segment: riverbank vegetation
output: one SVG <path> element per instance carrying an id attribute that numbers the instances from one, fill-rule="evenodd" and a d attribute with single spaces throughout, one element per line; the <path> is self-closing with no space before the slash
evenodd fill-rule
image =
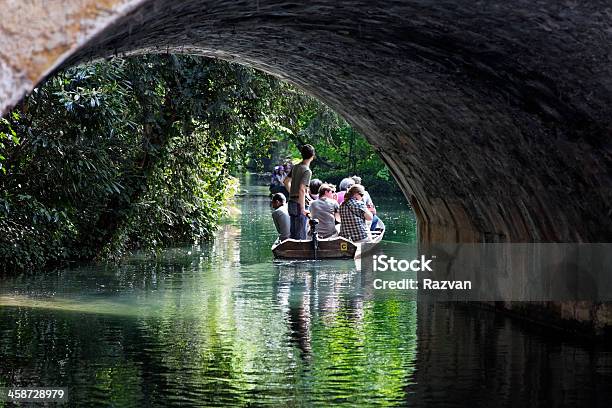
<path id="1" fill-rule="evenodd" d="M 121 257 L 126 251 L 208 239 L 212 234 L 238 184 L 233 176 L 248 165 L 256 166 L 277 141 L 286 141 L 284 155 L 291 155 L 294 143 L 314 143 L 321 159 L 315 168 L 321 171 L 319 177 L 331 180 L 355 173 L 382 180 L 390 180 L 388 173 L 367 142 L 329 108 L 291 87 L 267 75 L 242 66 L 191 56 L 155 55 L 117 59 L 74 67 L 60 72 L 41 85 L 0 123 L 0 263 L 3 271 L 20 271 L 69 262 Z"/>
<path id="2" fill-rule="evenodd" d="M 342 179 L 354 175 L 359 175 L 367 189 L 372 192 L 401 196 L 401 191 L 384 163 L 365 138 L 354 129 L 339 115 L 317 100 L 310 98 L 297 102 L 300 110 L 293 112 L 295 118 L 293 128 L 279 128 L 276 134 L 277 139 L 271 144 L 270 153 L 272 160 L 270 165 L 277 165 L 300 157 L 297 147 L 306 143 L 312 144 L 315 148 L 317 159 L 310 165 L 313 170 L 313 176 L 327 182 L 338 185 Z"/>

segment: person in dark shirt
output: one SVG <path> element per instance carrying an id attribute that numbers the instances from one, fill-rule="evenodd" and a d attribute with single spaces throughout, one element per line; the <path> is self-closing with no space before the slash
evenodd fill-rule
<path id="1" fill-rule="evenodd" d="M 319 198 L 319 190 L 322 184 L 323 184 L 321 180 L 315 178 L 310 181 L 309 186 L 308 193 L 306 197 L 306 207 L 308 210 L 311 203 Z"/>

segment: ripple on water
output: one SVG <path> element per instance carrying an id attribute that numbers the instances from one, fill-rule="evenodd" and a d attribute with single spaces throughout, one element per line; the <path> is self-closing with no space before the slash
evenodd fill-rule
<path id="1" fill-rule="evenodd" d="M 355 262 L 273 262 L 269 248 L 275 237 L 266 196 L 241 201 L 242 214 L 222 228 L 215 243 L 195 247 L 169 249 L 153 260 L 148 254 L 137 254 L 120 266 L 98 265 L 23 278 L 5 279 L 0 286 L 0 385 L 70 386 L 71 405 L 131 407 L 183 406 L 398 406 L 526 406 L 575 405 L 606 406 L 612 393 L 612 358 L 610 352 L 531 333 L 497 316 L 405 301 L 393 298 L 366 297 Z M 378 208 L 390 228 L 416 235 L 413 220 L 400 202 L 396 207 L 383 201 Z"/>

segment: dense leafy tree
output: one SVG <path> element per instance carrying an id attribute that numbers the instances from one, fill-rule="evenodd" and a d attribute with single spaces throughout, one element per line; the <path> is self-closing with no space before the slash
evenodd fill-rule
<path id="1" fill-rule="evenodd" d="M 210 238 L 237 184 L 231 175 L 247 163 L 268 155 L 271 140 L 290 140 L 291 149 L 283 154 L 296 154 L 295 146 L 305 143 L 315 143 L 319 158 L 314 166 L 317 177 L 336 182 L 346 175 L 360 173 L 371 186 L 388 178 L 385 167 L 364 139 L 355 133 L 346 122 L 324 105 L 294 88 L 271 77 L 243 66 L 191 56 L 148 55 L 82 65 L 62 71 L 37 88 L 6 118 L 0 121 L 0 260 L 4 270 L 21 270 L 71 260 L 88 260 L 100 257 L 118 257 L 131 248 L 153 248 L 174 243 Z"/>
<path id="2" fill-rule="evenodd" d="M 313 144 L 317 153 L 317 159 L 311 165 L 314 177 L 337 184 L 343 178 L 353 175 L 359 175 L 369 190 L 374 191 L 383 191 L 401 194 L 388 169 L 378 155 L 364 137 L 358 133 L 340 116 L 324 104 L 286 85 L 280 85 L 285 87 L 280 97 L 275 98 L 275 102 L 280 105 L 273 111 L 284 113 L 275 118 L 277 137 L 290 143 L 279 144 L 280 152 L 275 152 L 276 156 L 295 157 L 299 156 L 296 146 L 308 143 Z"/>
<path id="3" fill-rule="evenodd" d="M 91 259 L 101 254 L 118 255 L 124 249 L 137 246 L 154 246 L 210 236 L 223 209 L 223 203 L 234 186 L 230 174 L 247 155 L 263 154 L 271 127 L 266 121 L 267 96 L 278 86 L 276 80 L 247 68 L 222 62 L 187 56 L 158 55 L 116 60 L 76 67 L 60 73 L 35 90 L 0 126 L 0 162 L 2 166 L 0 206 L 0 258 L 5 269 L 21 269 L 69 259 Z"/>

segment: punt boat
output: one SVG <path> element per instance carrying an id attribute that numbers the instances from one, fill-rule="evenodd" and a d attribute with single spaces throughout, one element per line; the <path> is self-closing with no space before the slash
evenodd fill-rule
<path id="1" fill-rule="evenodd" d="M 319 238 L 314 239 L 302 240 L 288 239 L 281 241 L 277 239 L 271 248 L 275 258 L 282 259 L 306 259 L 310 260 L 323 259 L 352 259 L 359 258 L 376 248 L 383 238 L 385 231 L 385 224 L 379 219 L 376 231 L 371 231 L 372 240 L 365 243 L 354 243 L 349 239 L 342 237 L 336 237 L 323 239 Z M 311 220 L 311 229 L 313 224 L 313 220 Z"/>

